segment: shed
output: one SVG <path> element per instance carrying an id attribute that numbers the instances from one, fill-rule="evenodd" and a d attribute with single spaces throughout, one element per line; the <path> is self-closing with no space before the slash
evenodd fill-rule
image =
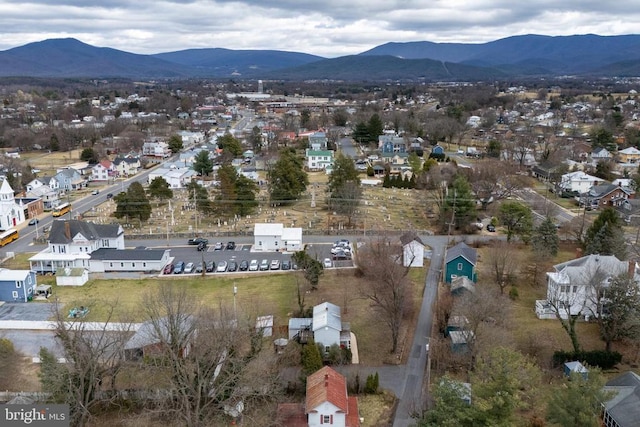
<path id="1" fill-rule="evenodd" d="M 81 286 L 85 284 L 89 279 L 88 269 L 82 268 L 73 268 L 65 267 L 65 268 L 57 270 L 56 277 L 56 286 Z"/>
<path id="2" fill-rule="evenodd" d="M 268 315 L 266 316 L 260 316 L 256 318 L 256 332 L 261 333 L 263 337 L 271 337 L 273 334 L 274 315 Z"/>
<path id="3" fill-rule="evenodd" d="M 400 240 L 403 252 L 403 266 L 408 267 L 424 267 L 424 244 L 415 231 L 411 231 L 400 236 Z"/>
<path id="4" fill-rule="evenodd" d="M 471 331 L 464 331 L 451 331 L 449 335 L 451 342 L 451 350 L 455 353 L 461 354 L 467 352 L 469 343 L 473 340 L 475 334 Z"/>
<path id="5" fill-rule="evenodd" d="M 570 361 L 572 362 L 568 362 L 564 363 L 564 374 L 568 377 L 570 377 L 571 372 L 573 372 L 581 374 L 585 379 L 588 375 L 588 369 L 584 366 L 578 361 Z"/>
<path id="6" fill-rule="evenodd" d="M 445 332 L 445 336 L 448 336 L 451 332 L 456 331 L 461 331 L 465 329 L 469 323 L 467 318 L 464 316 L 450 316 Z"/>

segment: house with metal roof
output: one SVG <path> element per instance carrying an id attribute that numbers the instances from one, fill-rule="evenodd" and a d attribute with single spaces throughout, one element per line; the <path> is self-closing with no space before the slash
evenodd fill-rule
<path id="1" fill-rule="evenodd" d="M 475 249 L 470 247 L 463 242 L 461 242 L 447 250 L 445 260 L 445 283 L 451 283 L 454 278 L 464 276 L 475 283 L 477 280 L 476 263 L 477 265 L 477 253 Z"/>
<path id="2" fill-rule="evenodd" d="M 125 272 L 159 272 L 171 261 L 170 249 L 123 249 L 101 248 L 91 253 L 90 268 L 90 272 L 112 272 L 116 271 Z"/>

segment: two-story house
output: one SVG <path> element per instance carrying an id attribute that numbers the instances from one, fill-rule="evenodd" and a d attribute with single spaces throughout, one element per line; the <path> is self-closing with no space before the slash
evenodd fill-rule
<path id="1" fill-rule="evenodd" d="M 536 312 L 539 318 L 550 318 L 555 317 L 557 307 L 559 316 L 565 320 L 569 316 L 580 316 L 593 317 L 599 314 L 600 309 L 597 305 L 596 295 L 599 290 L 606 288 L 613 278 L 625 274 L 630 275 L 636 283 L 640 283 L 640 277 L 636 263 L 632 261 L 621 261 L 613 255 L 604 255 L 592 254 L 587 256 L 561 263 L 554 266 L 554 271 L 546 273 L 547 277 L 547 299 L 536 301 Z"/>
<path id="2" fill-rule="evenodd" d="M 309 145 L 311 148 L 311 150 L 318 151 L 328 150 L 327 149 L 328 138 L 324 132 L 315 132 L 308 136 Z"/>
<path id="3" fill-rule="evenodd" d="M 330 150 L 315 150 L 307 149 L 305 155 L 307 162 L 307 169 L 311 171 L 316 171 L 325 170 L 333 167 L 334 157 L 334 152 Z"/>
<path id="4" fill-rule="evenodd" d="M 37 284 L 36 274 L 34 271 L 26 270 L 13 270 L 2 268 L 0 268 L 0 301 L 9 302 L 27 302 L 33 298 Z"/>
<path id="5" fill-rule="evenodd" d="M 407 151 L 407 146 L 406 142 L 404 138 L 393 134 L 384 134 L 378 136 L 378 147 L 381 152 L 398 153 L 403 153 Z"/>
<path id="6" fill-rule="evenodd" d="M 470 247 L 463 242 L 461 242 L 446 250 L 445 265 L 445 283 L 452 283 L 452 280 L 458 277 L 463 276 L 474 282 L 477 282 L 477 274 L 476 269 L 477 257 L 477 253 L 475 249 Z"/>
<path id="7" fill-rule="evenodd" d="M 141 163 L 139 158 L 126 156 L 127 157 L 119 157 L 113 160 L 114 167 L 120 177 L 127 177 L 135 175 L 138 173 L 141 167 Z"/>
<path id="8" fill-rule="evenodd" d="M 47 186 L 42 186 L 29 190 L 26 194 L 27 198 L 33 198 L 42 200 L 43 209 L 46 211 L 50 211 L 57 207 L 61 203 L 59 194 L 57 190 L 53 190 Z"/>
<path id="9" fill-rule="evenodd" d="M 110 179 L 115 177 L 117 173 L 115 167 L 114 163 L 107 159 L 101 161 L 92 167 L 91 174 L 91 181 L 107 181 Z"/>
<path id="10" fill-rule="evenodd" d="M 58 180 L 54 177 L 49 177 L 43 176 L 45 177 L 40 177 L 36 178 L 29 182 L 26 186 L 26 190 L 29 191 L 42 187 L 47 187 L 49 188 L 57 193 L 60 191 L 60 184 Z"/>
<path id="11" fill-rule="evenodd" d="M 142 155 L 150 159 L 153 160 L 161 161 L 171 156 L 171 151 L 167 143 L 163 141 L 159 141 L 154 141 L 144 142 L 142 149 Z"/>
<path id="12" fill-rule="evenodd" d="M 89 269 L 90 265 L 91 253 L 102 248 L 124 249 L 124 232 L 120 224 L 98 224 L 77 220 L 53 220 L 49 234 L 48 247 L 29 259 L 31 269 L 40 272 L 54 272 L 59 269 L 67 267 L 71 268 L 80 267 Z"/>
<path id="13" fill-rule="evenodd" d="M 325 302 L 313 307 L 313 318 L 289 318 L 289 339 L 300 339 L 302 333 L 313 334 L 313 338 L 315 342 L 323 345 L 325 351 L 328 351 L 332 345 L 337 345 L 350 348 L 351 342 L 351 335 L 350 324 L 341 321 L 341 311 L 340 307 L 329 302 Z"/>
<path id="14" fill-rule="evenodd" d="M 59 182 L 60 186 L 60 190 L 67 192 L 77 190 L 86 187 L 86 182 L 80 173 L 80 172 L 72 168 L 68 168 L 60 171 L 55 175 L 55 179 Z"/>
<path id="15" fill-rule="evenodd" d="M 640 162 L 640 150 L 635 147 L 628 147 L 618 152 L 618 162 L 623 163 L 634 164 Z"/>
<path id="16" fill-rule="evenodd" d="M 577 171 L 575 172 L 567 173 L 562 176 L 558 185 L 559 190 L 563 192 L 574 192 L 578 194 L 587 192 L 594 186 L 599 185 L 605 182 L 605 180 L 588 174 L 582 171 Z"/>

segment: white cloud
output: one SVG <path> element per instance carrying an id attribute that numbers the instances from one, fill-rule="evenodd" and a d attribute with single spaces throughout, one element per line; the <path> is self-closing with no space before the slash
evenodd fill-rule
<path id="1" fill-rule="evenodd" d="M 31 0 L 27 3 L 0 0 L 0 50 L 50 38 L 73 37 L 97 46 L 106 46 L 136 53 L 157 53 L 191 48 L 218 47 L 233 49 L 273 49 L 304 52 L 329 57 L 358 53 L 387 42 L 421 41 L 479 43 L 519 34 L 565 35 L 593 33 L 603 35 L 632 34 L 640 27 L 640 11 L 635 0 L 620 0 L 613 2 L 590 0 L 534 0 L 524 1 L 502 0 L 348 0 L 249 0 L 242 1 L 226 0 L 138 0 L 134 2 L 127 0 Z"/>

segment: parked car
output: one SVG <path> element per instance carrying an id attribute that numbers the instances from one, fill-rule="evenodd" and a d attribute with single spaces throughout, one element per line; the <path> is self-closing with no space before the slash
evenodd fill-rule
<path id="1" fill-rule="evenodd" d="M 248 261 L 244 260 L 242 260 L 239 265 L 239 270 L 242 271 L 247 271 L 249 267 L 249 265 Z"/>
<path id="2" fill-rule="evenodd" d="M 90 193 L 93 195 L 97 195 L 99 194 L 99 190 L 94 190 Z"/>
<path id="3" fill-rule="evenodd" d="M 215 246 L 214 247 L 214 251 L 218 251 L 223 250 L 224 246 L 222 242 L 216 242 Z"/>
<path id="4" fill-rule="evenodd" d="M 343 251 L 338 251 L 332 255 L 332 258 L 335 260 L 350 260 L 351 258 L 351 254 Z"/>
<path id="5" fill-rule="evenodd" d="M 198 237 L 197 238 L 193 238 L 188 240 L 188 244 L 191 245 L 197 245 L 203 242 L 206 244 L 208 244 L 208 240 L 204 238 Z"/>
<path id="6" fill-rule="evenodd" d="M 236 246 L 235 242 L 231 241 L 227 243 L 226 248 L 228 250 L 235 250 Z"/>
<path id="7" fill-rule="evenodd" d="M 174 269 L 174 265 L 171 263 L 170 263 L 166 265 L 163 270 L 163 274 L 169 274 L 173 273 Z"/>
<path id="8" fill-rule="evenodd" d="M 226 261 L 220 261 L 217 266 L 216 271 L 217 272 L 223 272 L 227 271 L 227 267 L 228 265 Z"/>
<path id="9" fill-rule="evenodd" d="M 106 199 L 110 199 L 113 198 L 113 194 L 112 193 L 108 193 L 106 197 L 108 198 Z"/>
<path id="10" fill-rule="evenodd" d="M 269 261 L 266 259 L 262 259 L 260 263 L 260 268 L 258 268 L 262 271 L 265 271 L 269 269 Z"/>
<path id="11" fill-rule="evenodd" d="M 291 268 L 291 264 L 290 260 L 283 260 L 281 264 L 281 269 L 284 270 L 290 270 Z"/>
<path id="12" fill-rule="evenodd" d="M 195 269 L 195 272 L 198 273 L 202 273 L 204 268 L 204 267 L 202 262 L 199 262 Z"/>
<path id="13" fill-rule="evenodd" d="M 323 267 L 326 268 L 330 268 L 332 267 L 332 263 L 331 259 L 327 258 L 326 257 L 323 261 Z"/>
<path id="14" fill-rule="evenodd" d="M 487 231 L 490 232 L 495 232 L 496 230 L 494 225 L 490 224 L 488 224 L 486 228 Z"/>
<path id="15" fill-rule="evenodd" d="M 175 265 L 173 273 L 175 274 L 179 274 L 183 273 L 184 267 L 185 267 L 185 263 L 181 261 L 180 261 L 175 264 Z"/>
<path id="16" fill-rule="evenodd" d="M 230 262 L 229 260 L 227 271 L 232 272 L 234 272 L 238 270 L 238 264 L 236 261 L 232 260 Z"/>
<path id="17" fill-rule="evenodd" d="M 185 274 L 189 274 L 193 272 L 194 270 L 194 264 L 193 262 L 188 262 L 184 268 L 184 272 Z"/>
<path id="18" fill-rule="evenodd" d="M 211 261 L 206 264 L 206 271 L 209 272 L 214 272 L 215 270 L 215 262 L 213 261 Z"/>
<path id="19" fill-rule="evenodd" d="M 249 271 L 258 271 L 259 269 L 259 264 L 257 260 L 256 259 L 252 259 L 249 264 Z"/>
<path id="20" fill-rule="evenodd" d="M 33 218 L 29 221 L 28 225 L 30 226 L 35 225 L 39 223 L 39 220 L 37 218 Z"/>
<path id="21" fill-rule="evenodd" d="M 279 270 L 280 268 L 280 264 L 281 264 L 280 260 L 275 259 L 271 261 L 270 266 L 270 270 Z"/>
<path id="22" fill-rule="evenodd" d="M 197 250 L 199 251 L 203 251 L 207 249 L 207 244 L 204 242 L 200 242 L 199 244 L 198 242 Z"/>

